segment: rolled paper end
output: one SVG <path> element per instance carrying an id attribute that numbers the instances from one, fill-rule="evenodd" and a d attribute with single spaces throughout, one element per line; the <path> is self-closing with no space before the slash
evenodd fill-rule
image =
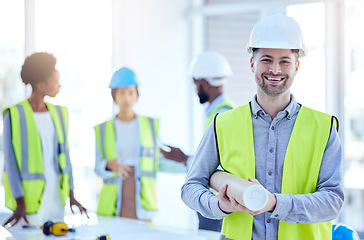
<path id="1" fill-rule="evenodd" d="M 258 185 L 251 185 L 244 191 L 243 198 L 244 205 L 249 209 L 253 211 L 258 211 L 265 207 L 268 201 L 268 195 L 266 191 L 262 186 Z"/>

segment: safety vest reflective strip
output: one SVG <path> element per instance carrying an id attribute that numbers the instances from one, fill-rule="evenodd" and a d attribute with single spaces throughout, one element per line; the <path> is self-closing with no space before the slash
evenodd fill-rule
<path id="1" fill-rule="evenodd" d="M 117 157 L 117 153 L 116 144 L 116 139 L 114 125 L 113 119 L 95 127 L 96 133 L 97 143 L 100 151 L 102 155 L 103 159 L 112 160 L 116 159 Z M 105 136 L 105 132 L 107 132 L 108 136 Z"/>
<path id="2" fill-rule="evenodd" d="M 140 178 L 141 186 L 140 196 L 141 204 L 145 209 L 150 210 L 157 210 L 158 206 L 157 198 L 156 179 L 156 173 L 159 169 L 159 162 L 156 160 L 159 159 L 159 150 L 156 149 L 157 146 L 156 141 L 156 133 L 159 127 L 159 123 L 158 118 L 154 120 L 150 118 L 142 117 L 139 120 L 139 130 L 141 134 L 141 140 L 142 152 L 140 160 L 141 176 Z"/>
<path id="3" fill-rule="evenodd" d="M 33 115 L 33 111 L 28 101 L 27 99 L 17 105 L 9 108 L 10 114 L 12 133 L 12 140 L 15 156 L 22 180 L 23 187 L 27 213 L 36 213 L 40 206 L 45 182 L 44 173 L 42 148 L 40 138 Z M 66 149 L 66 142 L 64 138 L 66 130 L 63 118 L 67 119 L 67 112 L 66 108 L 52 105 L 47 103 L 48 109 L 52 117 L 56 129 L 58 141 L 58 155 L 55 154 L 58 158 L 61 174 L 60 194 L 63 202 L 65 203 L 66 198 L 69 194 L 69 172 L 71 168 L 67 163 L 68 153 Z M 16 208 L 16 202 L 11 193 L 7 175 L 5 168 L 4 177 L 4 182 L 6 206 L 13 210 Z M 3 112 L 5 113 L 8 109 Z"/>
<path id="4" fill-rule="evenodd" d="M 66 198 L 69 197 L 70 189 L 70 185 L 69 185 L 72 168 L 71 167 L 69 152 L 68 150 L 69 148 L 67 138 L 68 140 L 68 112 L 66 107 L 55 106 L 47 103 L 47 106 L 51 114 L 55 126 L 59 118 L 60 126 L 56 127 L 57 137 L 59 145 L 58 146 L 59 150 L 58 151 L 58 163 L 60 168 L 61 174 L 61 178 L 60 193 L 63 204 L 65 204 Z M 56 108 L 57 112 L 49 109 Z"/>
<path id="5" fill-rule="evenodd" d="M 332 127 L 334 117 L 305 107 L 301 107 L 297 117 L 295 123 L 286 152 L 283 170 L 282 185 L 282 194 L 306 194 L 315 192 L 321 163 L 323 155 Z M 220 114 L 216 117 L 215 126 L 220 162 L 222 167 L 227 171 L 235 175 L 245 179 L 249 177 L 255 178 L 255 159 L 253 133 L 253 129 L 250 104 L 248 104 L 225 113 Z M 278 240 L 295 239 L 331 239 L 331 222 L 327 222 L 312 224 L 306 224 L 290 223 L 279 221 Z M 224 218 L 222 230 L 223 239 L 235 239 L 240 240 L 251 239 L 252 235 L 253 221 L 253 217 L 243 212 L 236 212 Z"/>
<path id="6" fill-rule="evenodd" d="M 138 116 L 139 131 L 141 144 L 140 171 L 140 176 L 141 188 L 140 197 L 143 208 L 150 210 L 157 210 L 157 197 L 155 177 L 159 167 L 159 152 L 156 147 L 157 147 L 156 140 L 158 132 L 159 123 L 158 119 L 154 119 L 141 116 Z M 110 120 L 95 127 L 97 145 L 103 158 L 109 161 L 117 159 L 117 147 L 114 124 L 114 120 Z M 98 214 L 107 215 L 117 215 L 117 191 L 118 175 L 114 173 L 113 177 L 108 179 L 104 179 L 104 183 L 99 196 L 99 202 L 97 212 Z"/>
<path id="7" fill-rule="evenodd" d="M 206 130 L 214 118 L 216 114 L 220 109 L 224 107 L 230 109 L 236 108 L 235 107 L 235 105 L 228 99 L 224 99 L 209 115 L 207 120 L 205 124 L 205 129 L 203 130 L 207 131 Z"/>

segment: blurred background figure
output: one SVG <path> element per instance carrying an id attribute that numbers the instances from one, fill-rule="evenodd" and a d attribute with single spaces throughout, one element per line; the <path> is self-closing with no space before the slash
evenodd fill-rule
<path id="1" fill-rule="evenodd" d="M 228 77 L 232 74 L 231 66 L 225 57 L 216 52 L 210 51 L 206 51 L 193 59 L 190 64 L 189 73 L 193 80 L 196 87 L 198 97 L 201 104 L 209 103 L 206 109 L 206 115 L 207 119 L 205 123 L 205 131 L 213 120 L 214 116 L 218 113 L 224 112 L 233 108 L 234 108 L 234 104 L 223 94 L 223 87 L 226 82 Z M 171 151 L 160 149 L 165 158 L 181 162 L 192 162 L 193 156 L 186 155 L 183 151 L 176 147 L 168 146 Z M 208 219 L 197 212 L 199 220 L 199 229 L 217 231 L 221 231 L 222 220 Z"/>
<path id="2" fill-rule="evenodd" d="M 55 97 L 60 90 L 59 73 L 55 67 L 56 61 L 52 54 L 41 52 L 33 54 L 25 59 L 21 72 L 21 78 L 25 84 L 30 84 L 32 88 L 31 96 L 27 99 L 12 107 L 5 109 L 4 114 L 4 148 L 5 162 L 4 175 L 5 203 L 7 207 L 14 211 L 11 217 L 5 222 L 4 226 L 13 226 L 21 220 L 28 224 L 41 226 L 46 220 L 63 221 L 65 198 L 70 197 L 70 206 L 76 205 L 82 213 L 87 215 L 87 211 L 75 198 L 73 192 L 74 188 L 72 170 L 69 154 L 68 139 L 68 112 L 66 107 L 53 105 L 44 101 L 45 96 Z"/>
<path id="3" fill-rule="evenodd" d="M 360 238 L 357 232 L 351 227 L 344 224 L 333 224 L 332 227 L 332 240 L 360 240 Z"/>
<path id="4" fill-rule="evenodd" d="M 97 214 L 109 216 L 117 215 L 123 217 L 151 221 L 158 207 L 156 181 L 157 171 L 186 172 L 186 162 L 171 164 L 170 160 L 160 159 L 159 144 L 159 119 L 146 117 L 135 113 L 133 108 L 139 96 L 138 85 L 134 71 L 124 67 L 116 71 L 113 75 L 110 84 L 112 98 L 119 108 L 119 113 L 113 118 L 95 127 L 96 137 L 96 152 L 95 173 L 99 176 L 103 178 L 103 186 L 99 195 Z"/>

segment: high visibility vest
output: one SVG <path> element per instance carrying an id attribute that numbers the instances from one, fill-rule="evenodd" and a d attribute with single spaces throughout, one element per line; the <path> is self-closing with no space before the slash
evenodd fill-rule
<path id="1" fill-rule="evenodd" d="M 333 123 L 337 124 L 335 117 L 307 108 L 302 106 L 296 119 L 286 152 L 283 169 L 281 194 L 306 194 L 316 192 L 318 177 L 321 163 L 325 148 L 330 135 L 331 129 Z M 255 178 L 255 159 L 253 133 L 253 128 L 250 105 L 248 104 L 218 115 L 215 121 L 218 150 L 221 165 L 224 169 L 232 174 L 245 179 L 249 177 Z M 283 221 L 279 221 L 278 236 L 278 240 L 295 239 L 331 239 L 331 222 L 326 222 L 311 224 L 288 223 Z M 234 212 L 224 218 L 221 235 L 227 239 L 246 240 L 252 238 L 253 216 L 243 212 Z"/>
<path id="2" fill-rule="evenodd" d="M 236 108 L 235 107 L 235 105 L 228 99 L 224 99 L 209 115 L 207 120 L 205 124 L 205 131 L 214 118 L 216 114 L 220 109 L 224 107 L 230 109 Z"/>
<path id="3" fill-rule="evenodd" d="M 27 99 L 16 105 L 4 110 L 3 115 L 6 111 L 10 112 L 12 139 L 12 143 L 22 182 L 22 186 L 24 191 L 24 197 L 26 208 L 26 214 L 32 214 L 37 213 L 41 204 L 45 183 L 42 146 L 40 137 L 34 117 L 32 108 Z M 67 108 L 46 103 L 49 112 L 50 112 L 56 131 L 58 142 L 56 155 L 60 174 L 60 181 L 59 190 L 61 201 L 65 204 L 66 198 L 69 196 L 70 190 L 69 182 L 71 167 L 69 163 L 69 157 L 67 137 L 68 129 L 68 115 Z M 10 209 L 15 210 L 17 205 L 16 200 L 13 198 L 9 184 L 7 172 L 5 168 L 3 179 L 5 191 L 5 205 Z"/>
<path id="4" fill-rule="evenodd" d="M 138 116 L 138 121 L 141 144 L 139 166 L 140 164 L 140 173 L 139 180 L 141 184 L 140 199 L 142 207 L 147 210 L 157 210 L 157 200 L 156 177 L 156 173 L 159 168 L 159 155 L 160 153 L 156 143 L 159 127 L 159 120 L 145 117 L 143 116 Z M 97 146 L 101 154 L 103 159 L 109 161 L 117 159 L 117 147 L 114 123 L 113 118 L 95 127 Z M 112 216 L 117 214 L 117 206 L 118 178 L 119 178 L 116 172 L 111 178 L 103 180 L 103 185 L 99 197 L 97 212 L 97 214 Z"/>

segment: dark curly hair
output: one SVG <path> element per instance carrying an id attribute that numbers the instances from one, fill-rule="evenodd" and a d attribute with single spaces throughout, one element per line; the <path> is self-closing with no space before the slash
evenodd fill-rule
<path id="1" fill-rule="evenodd" d="M 38 52 L 31 55 L 26 58 L 22 67 L 21 74 L 22 81 L 26 84 L 30 84 L 33 88 L 37 83 L 46 81 L 51 75 L 52 73 L 55 69 L 56 62 L 56 58 L 51 54 L 44 52 Z"/>

